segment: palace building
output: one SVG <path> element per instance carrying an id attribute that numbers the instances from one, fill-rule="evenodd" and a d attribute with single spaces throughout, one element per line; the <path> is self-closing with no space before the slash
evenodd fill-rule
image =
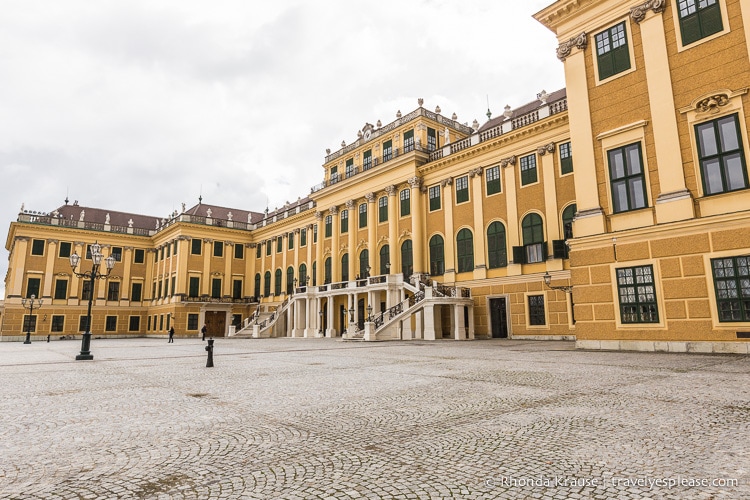
<path id="1" fill-rule="evenodd" d="M 21 211 L 9 231 L 5 247 L 10 253 L 2 327 L 3 339 L 19 339 L 30 329 L 33 337 L 78 335 L 85 330 L 89 298 L 93 301 L 92 333 L 97 336 L 165 335 L 171 325 L 179 335 L 198 336 L 204 323 L 211 334 L 244 337 L 338 337 L 367 340 L 511 337 L 517 339 L 575 339 L 581 348 L 747 353 L 750 342 L 750 195 L 746 157 L 750 71 L 750 0 L 685 0 L 671 1 L 559 0 L 534 16 L 557 35 L 567 88 L 549 93 L 542 91 L 532 100 L 482 124 L 464 125 L 417 100 L 417 108 L 386 123 L 364 124 L 352 142 L 326 154 L 321 182 L 309 195 L 270 213 L 201 203 L 165 219 L 66 203 L 50 212 Z M 69 255 L 81 255 L 80 270 L 91 269 L 90 246 L 96 242 L 116 261 L 109 277 L 93 284 L 72 274 Z M 45 303 L 31 315 L 21 302 L 33 294 Z"/>

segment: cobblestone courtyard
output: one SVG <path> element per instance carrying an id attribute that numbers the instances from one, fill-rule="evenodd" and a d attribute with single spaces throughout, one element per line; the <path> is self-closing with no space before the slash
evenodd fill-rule
<path id="1" fill-rule="evenodd" d="M 92 340 L 93 361 L 74 361 L 81 341 L 0 343 L 2 385 L 0 403 L 0 498 L 272 498 L 295 499 L 400 498 L 607 499 L 611 498 L 750 499 L 750 356 L 575 351 L 568 342 L 489 341 L 461 342 L 348 343 L 325 339 L 216 340 L 215 368 L 207 368 L 203 341 L 178 339 L 172 345 L 161 339 Z"/>

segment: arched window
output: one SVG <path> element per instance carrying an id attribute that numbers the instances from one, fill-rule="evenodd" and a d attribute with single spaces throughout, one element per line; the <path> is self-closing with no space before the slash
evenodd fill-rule
<path id="1" fill-rule="evenodd" d="M 345 282 L 349 281 L 348 258 L 348 253 L 342 256 L 341 263 L 341 281 Z"/>
<path id="2" fill-rule="evenodd" d="M 546 246 L 544 243 L 544 231 L 542 218 L 537 214 L 532 213 L 527 215 L 522 222 L 522 228 L 524 255 L 524 263 L 532 263 L 543 262 L 546 258 Z"/>
<path id="3" fill-rule="evenodd" d="M 277 296 L 281 295 L 282 283 L 282 271 L 280 268 L 276 270 L 275 275 L 275 279 L 274 294 Z"/>
<path id="4" fill-rule="evenodd" d="M 380 251 L 380 273 L 381 275 L 385 274 L 389 274 L 390 266 L 389 245 L 384 245 Z"/>
<path id="5" fill-rule="evenodd" d="M 306 264 L 302 263 L 299 267 L 299 282 L 300 286 L 306 286 L 307 284 L 307 278 L 308 280 Z"/>
<path id="6" fill-rule="evenodd" d="M 457 258 L 458 258 L 457 273 L 473 271 L 474 266 L 473 257 L 473 234 L 469 229 L 465 228 L 460 230 L 457 236 Z"/>
<path id="7" fill-rule="evenodd" d="M 435 276 L 444 275 L 444 239 L 439 235 L 435 235 L 429 240 L 430 264 L 430 275 Z"/>
<path id="8" fill-rule="evenodd" d="M 328 257 L 324 262 L 324 284 L 327 284 L 331 282 L 331 257 Z"/>
<path id="9" fill-rule="evenodd" d="M 271 275 L 270 271 L 266 271 L 265 275 L 264 276 L 264 297 L 269 297 L 271 292 Z"/>
<path id="10" fill-rule="evenodd" d="M 413 272 L 413 263 L 412 242 L 411 240 L 407 240 L 402 243 L 401 251 L 402 271 L 404 280 L 408 280 Z"/>
<path id="11" fill-rule="evenodd" d="M 254 289 L 254 297 L 259 298 L 261 294 L 261 277 L 260 273 L 255 274 Z"/>
<path id="12" fill-rule="evenodd" d="M 294 268 L 292 267 L 288 267 L 287 271 L 286 288 L 286 293 L 291 295 L 294 291 Z"/>
<path id="13" fill-rule="evenodd" d="M 365 278 L 369 277 L 370 266 L 369 265 L 369 252 L 366 248 L 360 253 L 359 262 L 359 274 L 361 278 Z"/>
<path id="14" fill-rule="evenodd" d="M 507 253 L 505 229 L 502 223 L 495 221 L 488 226 L 487 235 L 488 257 L 488 265 L 489 269 L 503 267 L 507 266 Z"/>

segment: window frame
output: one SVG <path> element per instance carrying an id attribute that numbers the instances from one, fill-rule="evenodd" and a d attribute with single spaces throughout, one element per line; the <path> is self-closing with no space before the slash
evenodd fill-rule
<path id="1" fill-rule="evenodd" d="M 526 294 L 527 325 L 532 328 L 547 327 L 548 325 L 546 314 L 546 295 L 543 293 Z"/>
<path id="2" fill-rule="evenodd" d="M 646 165 L 644 161 L 641 141 L 635 142 L 611 148 L 606 150 L 607 169 L 611 202 L 611 209 L 613 214 L 617 214 L 635 211 L 649 207 L 648 183 L 648 179 L 646 175 Z M 635 195 L 631 191 L 631 185 L 630 181 L 639 178 L 642 184 L 643 206 L 631 207 L 631 198 Z M 632 166 L 627 151 L 637 145 L 637 151 L 640 162 L 640 171 L 637 173 L 627 173 Z M 615 184 L 623 181 L 626 190 L 627 208 L 619 207 L 619 199 L 615 195 Z M 619 152 L 623 159 L 623 176 L 615 178 L 612 160 L 613 154 Z"/>
<path id="3" fill-rule="evenodd" d="M 133 256 L 133 263 L 136 264 L 145 264 L 145 250 L 143 249 L 134 249 Z"/>
<path id="4" fill-rule="evenodd" d="M 539 182 L 538 168 L 536 156 L 536 152 L 519 157 L 520 182 L 522 187 L 533 185 Z"/>
<path id="5" fill-rule="evenodd" d="M 244 260 L 244 245 L 240 243 L 235 243 L 234 245 L 233 258 L 239 260 Z"/>
<path id="6" fill-rule="evenodd" d="M 638 265 L 619 267 L 613 267 L 615 279 L 614 283 L 616 287 L 619 319 L 620 324 L 625 325 L 660 324 L 661 320 L 659 312 L 659 302 L 657 292 L 657 278 L 655 273 L 653 264 L 640 264 Z M 645 270 L 647 267 L 650 271 L 650 275 L 651 279 L 650 284 L 653 295 L 653 300 L 640 300 L 639 292 L 638 288 L 644 288 L 648 286 L 648 282 L 641 281 L 647 284 L 641 287 L 638 286 L 638 270 Z M 654 309 L 655 319 L 649 321 L 641 320 L 643 311 L 640 307 L 642 305 L 653 305 Z M 621 283 L 621 275 L 620 271 L 633 271 L 633 283 Z M 622 300 L 623 296 L 622 291 L 630 288 L 634 289 L 634 293 L 627 295 L 635 297 L 635 301 L 623 303 Z M 635 307 L 636 319 L 630 317 L 634 312 L 625 312 L 625 307 Z"/>
<path id="7" fill-rule="evenodd" d="M 429 211 L 430 212 L 441 210 L 442 206 L 441 196 L 442 196 L 440 184 L 428 187 Z"/>
<path id="8" fill-rule="evenodd" d="M 69 282 L 67 278 L 57 278 L 55 281 L 55 287 L 54 296 L 53 296 L 55 300 L 66 300 L 68 297 L 68 284 Z"/>
<path id="9" fill-rule="evenodd" d="M 461 228 L 456 235 L 456 273 L 474 272 L 474 240 L 472 230 L 468 228 Z"/>
<path id="10" fill-rule="evenodd" d="M 428 243 L 430 264 L 430 276 L 441 276 L 445 274 L 445 241 L 442 235 L 438 234 L 434 234 L 430 239 Z"/>
<path id="11" fill-rule="evenodd" d="M 30 256 L 44 256 L 46 248 L 46 241 L 43 239 L 34 238 L 36 239 L 32 239 L 32 243 L 30 247 Z M 39 247 L 42 249 L 39 251 Z"/>
<path id="12" fill-rule="evenodd" d="M 135 281 L 131 283 L 130 300 L 132 302 L 141 302 L 143 297 L 143 283 L 139 281 Z M 136 287 L 139 290 L 136 294 Z"/>
<path id="13" fill-rule="evenodd" d="M 211 298 L 218 299 L 222 297 L 222 288 L 223 282 L 222 278 L 211 278 Z"/>
<path id="14" fill-rule="evenodd" d="M 50 331 L 53 333 L 59 333 L 64 331 L 65 321 L 65 315 L 51 315 L 51 322 Z"/>
<path id="15" fill-rule="evenodd" d="M 410 209 L 411 205 L 410 188 L 406 188 L 399 191 L 400 209 L 400 217 L 408 217 L 411 213 Z"/>
<path id="16" fill-rule="evenodd" d="M 403 132 L 403 152 L 406 153 L 415 150 L 414 135 L 414 129 Z"/>
<path id="17" fill-rule="evenodd" d="M 620 20 L 603 29 L 592 36 L 593 44 L 593 48 L 592 55 L 594 59 L 596 68 L 595 74 L 597 79 L 597 84 L 601 84 L 628 73 L 635 69 L 632 49 L 633 45 L 631 35 L 632 30 L 628 28 L 628 23 L 627 19 L 620 19 Z M 612 34 L 620 27 L 622 27 L 622 37 L 625 42 L 617 47 L 612 48 Z M 611 73 L 607 73 L 603 74 L 602 68 L 604 62 L 610 62 L 612 66 Z M 624 65 L 623 59 L 626 59 L 620 55 L 626 51 L 627 53 L 627 66 L 620 69 L 615 68 L 616 64 Z M 600 53 L 600 41 L 602 45 L 606 43 L 609 47 L 606 52 Z M 605 33 L 607 37 L 607 41 L 598 38 Z M 619 56 L 616 63 L 614 59 Z M 622 48 L 626 49 L 614 52 Z"/>
<path id="18" fill-rule="evenodd" d="M 348 211 L 347 209 L 343 209 L 340 214 L 340 233 L 343 234 L 347 234 L 348 232 Z"/>
<path id="19" fill-rule="evenodd" d="M 695 46 L 706 41 L 711 40 L 728 32 L 728 18 L 726 4 L 724 0 L 717 0 L 710 6 L 700 8 L 699 5 L 695 5 L 696 11 L 683 17 L 683 10 L 680 5 L 681 0 L 678 0 L 672 3 L 673 16 L 675 25 L 676 40 L 678 47 L 678 52 Z M 697 38 L 690 40 L 686 40 L 685 35 L 685 26 L 687 17 L 698 19 L 699 29 L 702 33 L 702 26 L 701 19 L 707 16 L 705 12 L 715 6 L 718 11 L 718 19 L 721 25 L 720 29 L 709 33 L 703 34 Z"/>
<path id="20" fill-rule="evenodd" d="M 500 177 L 500 166 L 493 166 L 485 169 L 485 186 L 486 196 L 491 196 L 502 192 L 502 183 Z"/>
<path id="21" fill-rule="evenodd" d="M 34 277 L 28 277 L 26 284 L 26 291 L 25 298 L 30 298 L 32 294 L 37 298 L 41 298 L 41 287 L 42 279 Z"/>
<path id="22" fill-rule="evenodd" d="M 464 175 L 456 178 L 454 183 L 456 196 L 455 203 L 456 205 L 469 202 L 469 187 L 468 176 Z"/>
<path id="23" fill-rule="evenodd" d="M 368 206 L 367 202 L 360 204 L 358 208 L 358 217 L 359 215 L 358 225 L 359 229 L 367 227 L 367 216 Z"/>
<path id="24" fill-rule="evenodd" d="M 740 323 L 745 323 L 750 322 L 750 289 L 747 290 L 747 297 L 742 285 L 742 280 L 750 280 L 750 257 L 741 255 L 735 256 L 729 255 L 709 259 L 709 262 L 714 291 L 714 298 L 716 306 L 716 320 L 720 325 L 731 326 Z M 730 261 L 732 265 L 731 269 L 733 275 L 729 277 L 718 277 L 716 273 L 717 269 L 715 264 L 721 261 Z M 738 296 L 734 297 L 720 298 L 720 289 L 719 282 L 727 283 L 731 281 Z M 739 311 L 739 319 L 722 319 L 722 305 L 732 303 L 737 302 L 737 309 L 728 309 L 728 312 Z M 745 269 L 745 274 L 740 274 L 737 267 Z M 744 259 L 744 265 L 739 265 L 738 262 Z"/>
<path id="25" fill-rule="evenodd" d="M 192 238 L 191 241 L 191 255 L 202 255 L 202 239 L 198 238 Z"/>
<path id="26" fill-rule="evenodd" d="M 329 214 L 325 216 L 324 223 L 324 237 L 327 238 L 331 238 L 332 236 L 332 224 L 333 216 Z"/>
<path id="27" fill-rule="evenodd" d="M 58 247 L 58 257 L 61 258 L 69 258 L 72 252 L 72 243 L 70 242 L 59 242 Z M 65 251 L 62 249 L 66 249 Z"/>
<path id="28" fill-rule="evenodd" d="M 388 194 L 385 195 L 378 198 L 378 223 L 384 223 L 388 222 L 388 205 L 389 203 L 388 198 Z"/>
<path id="29" fill-rule="evenodd" d="M 274 296 L 280 296 L 283 288 L 283 272 L 281 268 L 277 268 L 274 274 Z"/>
<path id="30" fill-rule="evenodd" d="M 558 149 L 559 154 L 560 170 L 560 177 L 573 173 L 574 170 L 572 154 L 572 146 L 570 141 L 568 141 L 563 143 L 559 144 Z"/>
<path id="31" fill-rule="evenodd" d="M 494 269 L 508 267 L 507 236 L 507 232 L 504 224 L 500 221 L 492 221 L 487 228 L 487 269 Z M 489 232 L 494 229 L 492 233 Z M 494 243 L 495 248 L 492 247 Z"/>
<path id="32" fill-rule="evenodd" d="M 747 163 L 745 155 L 744 141 L 738 113 L 732 113 L 710 120 L 693 123 L 696 148 L 696 153 L 698 160 L 698 168 L 701 178 L 701 185 L 704 196 L 712 196 L 744 190 L 750 187 L 748 176 Z M 726 172 L 727 168 L 722 159 L 736 155 L 738 155 L 740 161 L 744 184 L 742 188 L 727 189 L 727 176 Z M 707 189 L 706 180 L 707 176 L 704 167 L 704 162 L 718 159 L 719 165 L 719 171 L 723 190 L 709 193 Z M 725 141 L 723 136 L 720 131 L 719 122 L 732 118 L 736 134 L 735 138 L 738 145 L 737 149 L 726 151 L 721 151 L 722 145 Z M 699 129 L 713 123 L 715 145 L 717 152 L 713 154 L 702 156 L 703 150 L 701 136 Z"/>
<path id="33" fill-rule="evenodd" d="M 116 315 L 106 315 L 105 318 L 105 326 L 104 330 L 107 332 L 116 332 L 117 330 L 117 322 L 118 316 Z"/>
<path id="34" fill-rule="evenodd" d="M 190 276 L 188 280 L 188 297 L 199 297 L 201 293 L 200 282 L 200 277 L 196 276 Z"/>

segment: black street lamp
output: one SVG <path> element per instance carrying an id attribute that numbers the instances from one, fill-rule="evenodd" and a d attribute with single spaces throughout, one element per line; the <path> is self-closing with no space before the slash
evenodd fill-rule
<path id="1" fill-rule="evenodd" d="M 558 290 L 563 291 L 567 293 L 571 293 L 573 289 L 573 285 L 553 286 L 551 284 L 551 275 L 546 271 L 543 277 L 545 285 L 549 288 L 553 290 Z"/>
<path id="2" fill-rule="evenodd" d="M 367 308 L 368 316 L 368 322 L 372 321 L 372 313 L 373 309 L 372 305 L 368 304 Z"/>
<path id="3" fill-rule="evenodd" d="M 31 344 L 30 336 L 31 330 L 31 326 L 33 314 L 35 304 L 38 310 L 43 304 L 43 299 L 36 300 L 35 296 L 36 295 L 32 294 L 29 299 L 24 298 L 23 297 L 21 301 L 24 308 L 28 308 L 29 312 L 27 325 L 26 338 L 23 344 Z"/>
<path id="4" fill-rule="evenodd" d="M 370 277 L 370 273 L 371 267 L 368 265 L 365 269 L 365 278 L 369 278 Z"/>
<path id="5" fill-rule="evenodd" d="M 354 316 L 355 310 L 353 306 L 349 308 L 350 319 L 350 323 L 354 323 Z"/>
<path id="6" fill-rule="evenodd" d="M 101 247 L 96 241 L 90 248 L 92 263 L 92 271 L 80 273 L 76 271 L 81 258 L 74 252 L 70 257 L 70 264 L 75 275 L 80 278 L 88 279 L 90 284 L 88 304 L 86 332 L 82 336 L 82 345 L 80 354 L 76 356 L 76 360 L 93 360 L 93 356 L 90 352 L 91 331 L 91 315 L 94 291 L 94 284 L 96 279 L 106 279 L 110 274 L 115 264 L 115 258 L 111 255 L 104 260 L 107 271 L 106 275 L 99 273 L 99 268 L 102 261 Z"/>

